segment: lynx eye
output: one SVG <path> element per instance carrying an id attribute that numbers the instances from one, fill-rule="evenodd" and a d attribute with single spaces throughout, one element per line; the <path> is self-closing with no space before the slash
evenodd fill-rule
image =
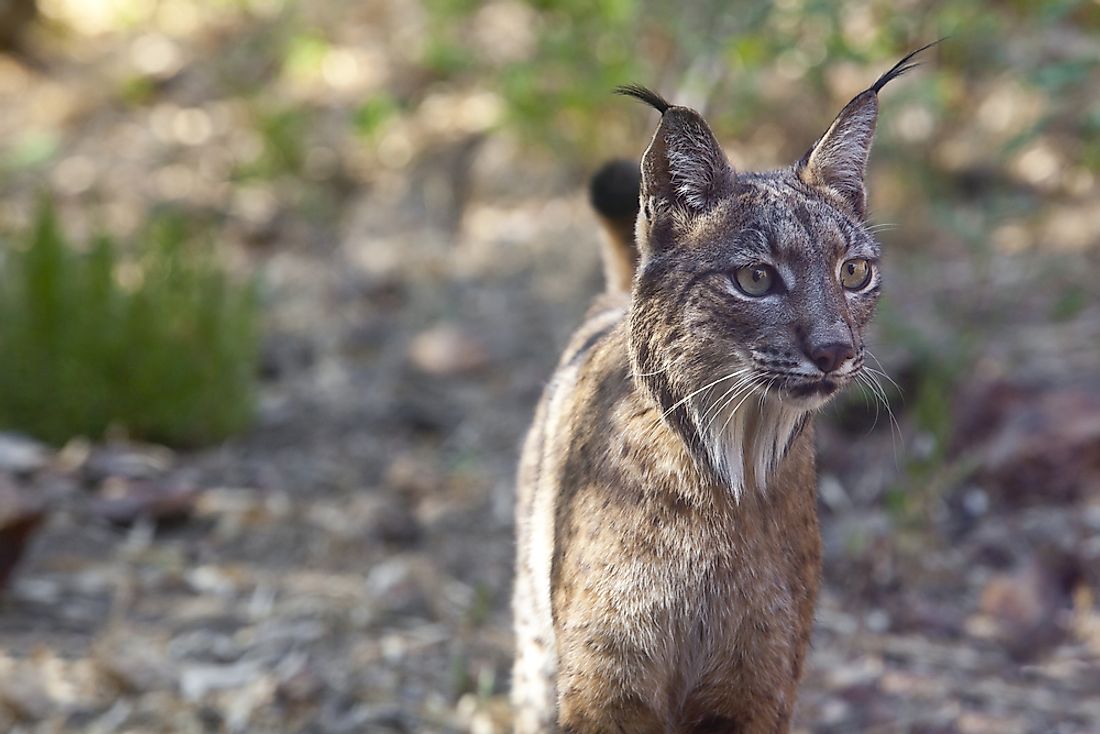
<path id="1" fill-rule="evenodd" d="M 845 261 L 841 266 L 840 281 L 844 288 L 855 291 L 860 290 L 866 286 L 871 279 L 872 271 L 871 263 L 867 259 L 857 258 Z"/>
<path id="2" fill-rule="evenodd" d="M 747 295 L 755 297 L 764 296 L 773 290 L 778 279 L 777 275 L 772 267 L 762 264 L 756 264 L 739 268 L 735 273 L 735 281 L 740 290 Z"/>

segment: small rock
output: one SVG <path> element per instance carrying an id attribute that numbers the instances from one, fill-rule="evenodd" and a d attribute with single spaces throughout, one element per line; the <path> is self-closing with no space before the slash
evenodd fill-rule
<path id="1" fill-rule="evenodd" d="M 196 701 L 202 698 L 209 692 L 242 687 L 263 676 L 262 666 L 253 661 L 243 661 L 228 665 L 189 665 L 184 667 L 180 676 L 180 686 L 183 697 L 190 701 Z"/>
<path id="2" fill-rule="evenodd" d="M 92 453 L 93 445 L 88 439 L 81 437 L 76 437 L 67 442 L 58 453 L 54 463 L 58 470 L 66 474 L 72 474 L 77 472 L 85 465 Z"/>
<path id="3" fill-rule="evenodd" d="M 1013 626 L 1027 628 L 1039 623 L 1047 607 L 1041 585 L 1032 573 L 1026 573 L 1021 575 L 999 574 L 988 581 L 982 591 L 980 605 L 982 611 L 992 616 L 1002 623 Z"/>
<path id="4" fill-rule="evenodd" d="M 388 559 L 373 567 L 367 575 L 366 582 L 367 591 L 375 608 L 386 614 L 404 616 L 430 616 L 432 605 L 428 589 L 430 585 L 430 568 L 427 564 L 419 563 L 417 558 L 399 556 Z"/>
<path id="5" fill-rule="evenodd" d="M 121 730 L 126 724 L 134 712 L 134 707 L 131 702 L 124 700 L 118 700 L 100 716 L 95 720 L 93 730 L 97 731 L 112 732 Z"/>
<path id="6" fill-rule="evenodd" d="M 214 565 L 207 564 L 195 567 L 186 574 L 186 580 L 189 586 L 195 593 L 212 595 L 226 598 L 230 598 L 236 595 L 238 588 L 238 580 L 233 573 Z"/>
<path id="7" fill-rule="evenodd" d="M 402 502 L 393 501 L 382 504 L 370 518 L 368 527 L 370 534 L 385 543 L 397 546 L 411 546 L 417 543 L 421 537 L 421 527 L 415 515 L 407 504 Z"/>
<path id="8" fill-rule="evenodd" d="M 947 721 L 929 721 L 925 722 L 915 722 L 910 729 L 911 734 L 958 734 L 959 730 L 953 722 Z"/>
<path id="9" fill-rule="evenodd" d="M 275 698 L 276 683 L 270 675 L 259 675 L 242 687 L 235 687 L 231 694 L 225 697 L 226 729 L 230 732 L 249 732 L 249 723 L 256 711 L 268 708 Z"/>
<path id="10" fill-rule="evenodd" d="M 439 493 L 445 481 L 439 469 L 432 461 L 430 457 L 420 457 L 407 452 L 399 454 L 391 460 L 385 471 L 384 486 L 394 489 L 413 499 L 418 499 Z"/>
<path id="11" fill-rule="evenodd" d="M 437 376 L 452 376 L 474 372 L 486 366 L 489 360 L 488 350 L 482 341 L 476 337 L 453 325 L 440 325 L 422 332 L 415 337 L 409 347 L 408 356 L 414 367 L 427 374 Z"/>
<path id="12" fill-rule="evenodd" d="M 45 446 L 25 436 L 19 434 L 0 432 L 0 471 L 19 475 L 33 473 L 45 467 L 49 461 L 50 455 Z"/>
<path id="13" fill-rule="evenodd" d="M 54 708 L 54 702 L 46 691 L 34 680 L 26 675 L 12 675 L 4 676 L 0 683 L 0 706 L 10 712 L 13 717 L 22 722 L 34 722 L 43 720 L 51 714 Z"/>
<path id="14" fill-rule="evenodd" d="M 314 705 L 318 703 L 325 688 L 325 682 L 314 668 L 304 666 L 281 681 L 276 688 L 276 698 L 284 704 L 295 706 Z"/>
<path id="15" fill-rule="evenodd" d="M 934 634 L 950 637 L 961 635 L 964 627 L 964 611 L 954 605 L 925 598 L 918 594 L 901 594 L 892 606 L 891 615 L 893 623 L 890 628 L 896 631 L 919 631 L 925 634 Z"/>
<path id="16" fill-rule="evenodd" d="M 197 629 L 178 634 L 171 640 L 168 647 L 170 656 L 177 660 L 184 659 L 207 662 L 216 665 L 238 662 L 245 650 L 232 634 L 212 631 L 208 629 Z"/>
<path id="17" fill-rule="evenodd" d="M 100 490 L 100 495 L 90 503 L 92 513 L 118 525 L 129 525 L 140 519 L 146 519 L 158 522 L 169 522 L 182 520 L 191 516 L 202 490 L 192 485 L 154 481 L 118 479 L 117 477 L 104 483 Z"/>
<path id="18" fill-rule="evenodd" d="M 322 730 L 334 734 L 355 734 L 366 731 L 383 733 L 393 731 L 402 732 L 411 731 L 401 707 L 395 704 L 386 704 L 370 705 L 345 701 L 337 697 L 327 700 L 319 718 Z"/>
<path id="19" fill-rule="evenodd" d="M 92 651 L 92 660 L 101 674 L 123 693 L 143 693 L 154 690 L 162 690 L 174 687 L 175 683 L 171 668 L 145 645 L 120 643 L 119 642 L 98 644 Z"/>
<path id="20" fill-rule="evenodd" d="M 312 366 L 316 360 L 316 348 L 313 343 L 303 337 L 292 334 L 281 333 L 270 336 L 262 345 L 258 370 L 263 379 L 280 379 L 292 374 L 298 373 Z"/>
<path id="21" fill-rule="evenodd" d="M 161 476 L 172 467 L 174 460 L 174 453 L 165 447 L 150 445 L 120 444 L 94 448 L 82 466 L 89 481 L 98 482 L 114 477 L 136 480 L 151 479 Z"/>

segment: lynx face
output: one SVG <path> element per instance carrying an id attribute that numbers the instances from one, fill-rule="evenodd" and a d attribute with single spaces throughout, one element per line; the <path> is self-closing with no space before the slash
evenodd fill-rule
<path id="1" fill-rule="evenodd" d="M 635 373 L 663 408 L 665 418 L 738 496 L 746 485 L 762 489 L 811 411 L 820 407 L 864 370 L 863 330 L 871 317 L 880 291 L 879 247 L 864 223 L 866 201 L 863 181 L 877 114 L 877 87 L 853 99 L 797 165 L 771 173 L 741 173 L 732 168 L 703 118 L 690 109 L 672 106 L 642 89 L 625 90 L 662 110 L 662 121 L 642 161 L 641 209 L 635 234 L 643 255 L 634 287 L 630 326 L 631 358 Z"/>
<path id="2" fill-rule="evenodd" d="M 834 207 L 801 191 L 781 174 L 775 177 L 756 176 L 739 184 L 731 200 L 717 209 L 706 225 L 688 231 L 678 247 L 646 263 L 640 275 L 639 290 L 653 310 L 676 316 L 664 326 L 647 321 L 639 330 L 653 332 L 642 339 L 655 345 L 657 358 L 669 372 L 690 376 L 693 365 L 705 366 L 705 373 L 689 380 L 743 371 L 743 381 L 764 389 L 792 407 L 806 410 L 818 407 L 856 376 L 863 363 L 862 329 L 869 322 L 880 290 L 879 246 L 861 223 Z"/>

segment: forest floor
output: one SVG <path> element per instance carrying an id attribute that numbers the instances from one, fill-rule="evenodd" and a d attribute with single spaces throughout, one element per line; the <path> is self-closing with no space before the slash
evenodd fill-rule
<path id="1" fill-rule="evenodd" d="M 0 483 L 43 498 L 51 512 L 0 598 L 0 729 L 15 732 L 490 732 L 508 730 L 513 475 L 520 439 L 561 347 L 601 283 L 596 228 L 577 183 L 550 160 L 523 155 L 508 136 L 454 130 L 433 138 L 428 125 L 395 165 L 345 186 L 332 216 L 309 219 L 278 184 L 233 199 L 224 232 L 268 284 L 268 328 L 260 413 L 252 431 L 215 449 L 182 453 L 119 441 L 36 450 L 7 433 L 0 438 Z M 1025 252 L 990 267 L 945 254 L 943 270 L 931 272 L 900 255 L 889 264 L 893 322 L 909 326 L 931 345 L 963 319 L 982 335 L 967 372 L 940 397 L 953 439 L 940 450 L 928 435 L 928 405 L 895 404 L 898 427 L 856 399 L 826 414 L 819 426 L 825 582 L 795 729 L 802 732 L 1083 733 L 1100 731 L 1100 365 L 1100 288 L 1095 254 L 1075 252 L 1044 259 Z M 87 170 L 134 180 L 166 163 L 143 126 L 86 85 L 110 72 L 116 57 L 106 52 L 52 60 L 48 73 L 6 61 L 0 69 L 0 105 L 24 121 L 67 104 L 68 168 L 51 175 L 69 186 Z M 144 491 L 180 491 L 183 510 L 163 522 L 138 519 L 111 499 Z M 1043 294 L 1022 295 L 1037 277 L 1087 293 L 1086 305 L 1072 318 L 1052 323 Z M 925 355 L 878 334 L 884 366 L 907 390 L 920 383 Z M 195 79 L 187 76 L 160 93 L 170 112 L 195 104 Z M 5 182 L 5 212 L 23 210 L 36 173 Z M 435 115 L 468 113 L 477 96 L 439 101 Z M 981 303 L 966 287 L 969 278 L 983 282 Z"/>

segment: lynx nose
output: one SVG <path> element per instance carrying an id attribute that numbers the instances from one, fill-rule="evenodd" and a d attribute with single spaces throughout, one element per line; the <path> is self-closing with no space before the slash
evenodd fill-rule
<path id="1" fill-rule="evenodd" d="M 836 370 L 847 360 L 855 356 L 853 345 L 848 342 L 834 342 L 815 346 L 811 348 L 810 358 L 821 371 L 827 374 Z"/>

